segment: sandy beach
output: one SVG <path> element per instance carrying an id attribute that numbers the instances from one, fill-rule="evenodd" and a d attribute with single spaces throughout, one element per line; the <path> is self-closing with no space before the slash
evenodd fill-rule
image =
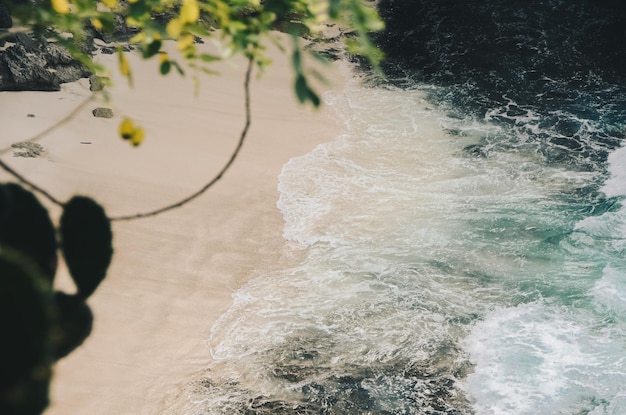
<path id="1" fill-rule="evenodd" d="M 48 415 L 165 414 L 183 386 L 212 359 L 206 342 L 213 322 L 230 307 L 232 293 L 249 279 L 294 260 L 282 237 L 282 217 L 277 208 L 277 178 L 284 163 L 337 136 L 339 128 L 328 108 L 318 111 L 297 105 L 291 87 L 292 78 L 287 57 L 272 49 L 274 63 L 260 79 L 255 75 L 252 84 L 252 127 L 239 159 L 221 181 L 197 200 L 181 208 L 151 218 L 114 223 L 114 259 L 106 279 L 89 301 L 95 316 L 94 329 L 85 344 L 55 366 Z M 246 62 L 239 60 L 219 66 L 220 76 L 211 77 L 199 73 L 200 87 L 196 96 L 190 72 L 183 78 L 174 73 L 165 79 L 158 74 L 157 63 L 132 58 L 134 88 L 115 75 L 111 102 L 89 101 L 72 119 L 37 141 L 46 151 L 38 158 L 12 157 L 11 143 L 25 141 L 67 115 L 90 96 L 88 80 L 64 85 L 62 92 L 0 92 L 3 160 L 63 201 L 75 194 L 89 195 L 101 203 L 112 217 L 149 210 L 174 202 L 197 189 L 222 168 L 235 146 L 244 122 L 243 82 Z M 116 135 L 122 116 L 129 116 L 146 129 L 146 141 L 134 149 Z M 57 288 L 68 291 L 74 290 L 62 264 L 57 275 Z M 116 116 L 110 119 L 93 117 L 91 110 L 102 105 L 111 108 Z M 326 71 L 334 83 L 325 89 L 342 87 L 337 69 Z M 115 69 L 114 56 L 103 56 L 111 68 Z M 54 222 L 58 221 L 58 209 L 52 208 Z"/>

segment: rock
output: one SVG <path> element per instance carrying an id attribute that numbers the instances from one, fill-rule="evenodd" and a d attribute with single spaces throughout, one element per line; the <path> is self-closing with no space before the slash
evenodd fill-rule
<path id="1" fill-rule="evenodd" d="M 95 91 L 93 92 L 101 91 L 103 90 L 108 80 L 108 78 L 95 75 L 91 75 L 89 78 L 90 86 L 90 91 Z"/>
<path id="2" fill-rule="evenodd" d="M 59 90 L 59 83 L 55 78 L 53 73 L 45 69 L 45 61 L 42 57 L 27 51 L 24 45 L 16 44 L 2 52 L 0 56 L 0 90 Z"/>
<path id="3" fill-rule="evenodd" d="M 19 157 L 34 158 L 41 157 L 45 152 L 44 147 L 37 143 L 25 141 L 26 142 L 21 142 L 12 144 L 11 147 L 16 150 L 18 149 L 23 151 L 14 151 L 14 157 Z"/>
<path id="4" fill-rule="evenodd" d="M 99 49 L 102 54 L 106 54 L 111 55 L 115 53 L 117 49 L 114 47 L 107 46 L 103 46 Z"/>
<path id="5" fill-rule="evenodd" d="M 89 69 L 77 61 L 63 48 L 56 44 L 32 37 L 23 33 L 19 33 L 7 40 L 16 43 L 0 52 L 0 91 L 21 91 L 25 90 L 36 91 L 59 91 L 61 83 L 72 82 L 90 75 Z"/>
<path id="6" fill-rule="evenodd" d="M 111 118 L 114 116 L 113 112 L 110 108 L 100 107 L 99 107 L 92 110 L 92 113 L 94 117 L 103 118 Z"/>

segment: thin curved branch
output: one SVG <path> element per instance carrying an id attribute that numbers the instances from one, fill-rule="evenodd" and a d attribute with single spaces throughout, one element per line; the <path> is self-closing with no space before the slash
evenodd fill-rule
<path id="1" fill-rule="evenodd" d="M 123 221 L 132 220 L 154 216 L 173 209 L 178 208 L 197 198 L 205 192 L 224 176 L 226 172 L 231 166 L 237 157 L 242 147 L 248 132 L 251 122 L 250 95 L 250 90 L 249 85 L 254 61 L 253 57 L 249 57 L 248 64 L 245 76 L 244 86 L 245 106 L 245 123 L 240 135 L 239 141 L 230 158 L 217 175 L 196 192 L 177 202 L 151 211 L 124 216 L 112 217 L 110 221 Z"/>
<path id="2" fill-rule="evenodd" d="M 201 188 L 185 198 L 175 203 L 150 211 L 123 216 L 113 217 L 109 219 L 112 221 L 126 221 L 155 216 L 165 212 L 182 206 L 195 199 L 204 193 L 218 181 L 219 181 L 234 162 L 238 155 L 242 147 L 248 132 L 251 122 L 250 93 L 250 87 L 249 87 L 254 61 L 254 57 L 249 57 L 247 69 L 245 75 L 244 87 L 245 107 L 245 123 L 240 135 L 239 141 L 230 158 L 217 175 Z M 27 179 L 0 159 L 0 167 L 19 181 L 40 194 L 56 205 L 63 207 L 65 205 L 48 192 Z M 48 133 L 71 119 L 92 98 L 89 98 L 82 103 L 69 114 L 59 122 L 27 141 L 33 141 Z M 7 151 L 4 149 L 0 154 Z"/>
<path id="3" fill-rule="evenodd" d="M 8 173 L 16 178 L 20 182 L 24 184 L 28 187 L 44 196 L 50 201 L 55 204 L 62 207 L 65 205 L 61 202 L 44 189 L 36 185 L 27 179 L 9 166 L 5 162 L 0 159 L 0 167 Z"/>

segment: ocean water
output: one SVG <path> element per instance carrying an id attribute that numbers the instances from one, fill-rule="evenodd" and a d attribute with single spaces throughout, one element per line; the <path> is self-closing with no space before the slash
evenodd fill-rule
<path id="1" fill-rule="evenodd" d="M 484 70 L 482 64 L 463 61 L 465 55 L 436 48 L 460 73 L 461 83 L 439 69 L 427 74 L 399 59 L 391 62 L 386 81 L 376 81 L 358 71 L 344 90 L 323 96 L 325 103 L 334 109 L 344 133 L 285 165 L 279 179 L 279 207 L 285 219 L 284 236 L 294 249 L 305 252 L 299 265 L 253 279 L 236 293 L 233 306 L 212 328 L 209 343 L 215 360 L 204 377 L 187 388 L 190 414 L 625 414 L 626 407 L 626 148 L 621 147 L 626 125 L 626 87 L 596 67 L 555 73 L 554 62 L 502 58 L 503 65 Z M 560 64 L 572 44 L 550 45 L 549 38 L 539 40 Z M 527 19 L 529 26 L 551 24 L 551 20 Z M 553 14 L 564 2 L 545 2 Z M 451 25 L 446 42 L 460 25 Z"/>

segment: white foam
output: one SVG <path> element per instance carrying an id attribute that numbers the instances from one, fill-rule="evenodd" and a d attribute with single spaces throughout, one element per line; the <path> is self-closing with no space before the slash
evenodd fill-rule
<path id="1" fill-rule="evenodd" d="M 626 272 L 617 270 L 609 265 L 602 270 L 602 278 L 595 283 L 591 292 L 601 310 L 607 309 L 623 318 L 626 317 Z"/>
<path id="2" fill-rule="evenodd" d="M 279 179 L 280 198 L 277 204 L 285 219 L 284 237 L 306 247 L 318 242 L 332 242 L 338 236 L 360 238 L 344 229 L 337 231 L 338 227 L 345 226 L 353 230 L 368 229 L 369 234 L 385 234 L 386 221 L 391 227 L 401 208 L 406 210 L 406 201 L 414 197 L 415 190 L 427 186 L 433 178 L 442 178 L 452 173 L 444 167 L 450 164 L 442 158 L 450 157 L 452 139 L 442 130 L 438 118 L 425 109 L 427 105 L 422 92 L 364 88 L 352 83 L 343 94 L 325 97 L 332 104 L 347 131 L 335 141 L 321 145 L 307 155 L 290 160 L 284 167 Z M 381 102 L 385 103 L 386 112 L 380 112 Z"/>
<path id="3" fill-rule="evenodd" d="M 602 189 L 605 194 L 609 197 L 620 196 L 626 196 L 626 146 L 613 151 L 608 157 L 609 165 L 610 178 L 607 180 Z"/>
<path id="4" fill-rule="evenodd" d="M 473 400 L 477 415 L 505 414 L 520 415 L 563 413 L 578 413 L 578 409 L 589 411 L 609 402 L 622 392 L 626 376 L 624 359 L 614 361 L 618 346 L 611 337 L 620 333 L 593 329 L 596 323 L 590 314 L 557 308 L 541 303 L 531 303 L 514 307 L 496 310 L 475 326 L 471 333 L 463 342 L 464 347 L 475 367 L 473 373 L 468 376 L 464 388 Z"/>

